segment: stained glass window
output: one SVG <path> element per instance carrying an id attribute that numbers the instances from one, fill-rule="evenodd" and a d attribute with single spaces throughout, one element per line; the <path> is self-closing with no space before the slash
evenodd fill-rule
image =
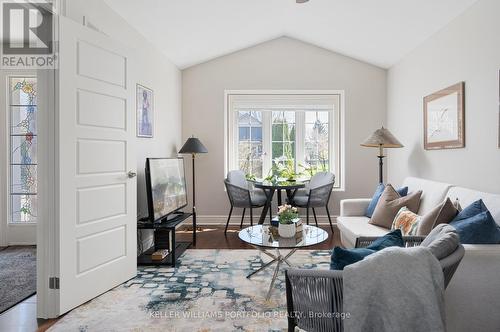
<path id="1" fill-rule="evenodd" d="M 37 106 L 37 82 L 35 77 L 11 77 L 9 82 L 10 94 L 10 189 L 10 223 L 25 223 L 36 222 L 37 210 L 37 128 L 36 124 Z"/>

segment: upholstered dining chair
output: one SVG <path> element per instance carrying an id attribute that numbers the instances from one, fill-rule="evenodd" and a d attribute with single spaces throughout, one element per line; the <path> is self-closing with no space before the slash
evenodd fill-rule
<path id="1" fill-rule="evenodd" d="M 316 225 L 317 227 L 318 225 L 317 217 L 315 208 L 325 208 L 326 210 L 332 232 L 333 232 L 333 226 L 330 213 L 328 206 L 335 180 L 335 174 L 328 172 L 319 172 L 312 177 L 306 188 L 297 191 L 290 203 L 295 206 L 306 209 L 306 221 L 309 225 L 309 210 L 311 207 Z"/>
<path id="2" fill-rule="evenodd" d="M 343 320 L 329 317 L 318 318 L 308 315 L 300 315 L 300 313 L 317 312 L 343 312 L 343 271 L 337 270 L 322 270 L 288 269 L 285 273 L 286 291 L 288 318 L 288 331 L 295 331 L 295 327 L 308 331 L 327 332 L 343 332 Z M 427 246 L 439 261 L 444 275 L 444 287 L 448 286 L 465 253 L 464 247 L 460 244 L 454 249 L 447 246 L 447 242 L 443 240 L 446 235 L 438 231 L 432 239 L 430 233 L 427 238 L 414 236 L 404 237 L 405 247 Z M 376 240 L 376 237 L 364 237 L 357 240 L 356 247 L 366 247 Z"/>
<path id="3" fill-rule="evenodd" d="M 265 192 L 260 189 L 251 189 L 243 171 L 235 170 L 228 173 L 227 177 L 224 181 L 229 200 L 231 205 L 224 232 L 227 233 L 227 231 L 231 216 L 234 208 L 243 208 L 243 210 L 240 224 L 240 228 L 242 228 L 245 215 L 246 209 L 250 209 L 250 223 L 253 227 L 253 208 L 263 207 L 266 203 L 267 198 Z"/>

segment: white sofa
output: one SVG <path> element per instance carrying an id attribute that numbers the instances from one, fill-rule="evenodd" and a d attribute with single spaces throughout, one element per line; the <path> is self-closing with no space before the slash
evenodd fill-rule
<path id="1" fill-rule="evenodd" d="M 462 261 L 446 291 L 446 310 L 448 331 L 479 331 L 484 332 L 493 331 L 500 332 L 500 245 L 464 245 L 466 253 Z M 423 190 L 421 202 L 418 214 L 424 214 L 448 197 L 453 201 L 458 198 L 463 208 L 478 199 L 482 199 L 495 220 L 500 226 L 500 195 L 482 192 L 452 185 L 413 177 L 407 177 L 401 186 L 409 186 L 409 193 L 418 190 Z M 369 219 L 363 215 L 371 199 L 348 199 L 341 201 L 340 215 L 337 219 L 337 225 L 339 229 L 342 243 L 346 247 L 354 247 L 357 238 L 363 236 L 381 236 L 387 233 L 388 229 L 368 224 Z"/>

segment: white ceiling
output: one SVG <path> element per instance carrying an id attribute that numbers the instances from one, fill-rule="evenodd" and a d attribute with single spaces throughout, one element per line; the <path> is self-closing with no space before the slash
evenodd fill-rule
<path id="1" fill-rule="evenodd" d="M 105 0 L 108 4 L 157 47 L 180 68 L 184 68 L 269 40 L 282 36 L 292 37 L 336 52 L 386 68 L 396 63 L 405 55 L 460 14 L 477 0 L 312 0 L 304 4 L 296 4 L 294 0 Z"/>

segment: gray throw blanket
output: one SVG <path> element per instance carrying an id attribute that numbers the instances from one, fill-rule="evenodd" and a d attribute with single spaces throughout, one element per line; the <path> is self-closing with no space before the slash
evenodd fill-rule
<path id="1" fill-rule="evenodd" d="M 361 261 L 346 267 L 343 273 L 343 286 L 344 292 L 343 311 L 351 316 L 344 321 L 344 332 L 367 332 L 436 331 L 445 331 L 444 290 L 444 279 L 441 267 L 438 260 L 433 256 L 429 249 L 424 247 L 406 248 L 390 247 L 369 256 Z"/>

